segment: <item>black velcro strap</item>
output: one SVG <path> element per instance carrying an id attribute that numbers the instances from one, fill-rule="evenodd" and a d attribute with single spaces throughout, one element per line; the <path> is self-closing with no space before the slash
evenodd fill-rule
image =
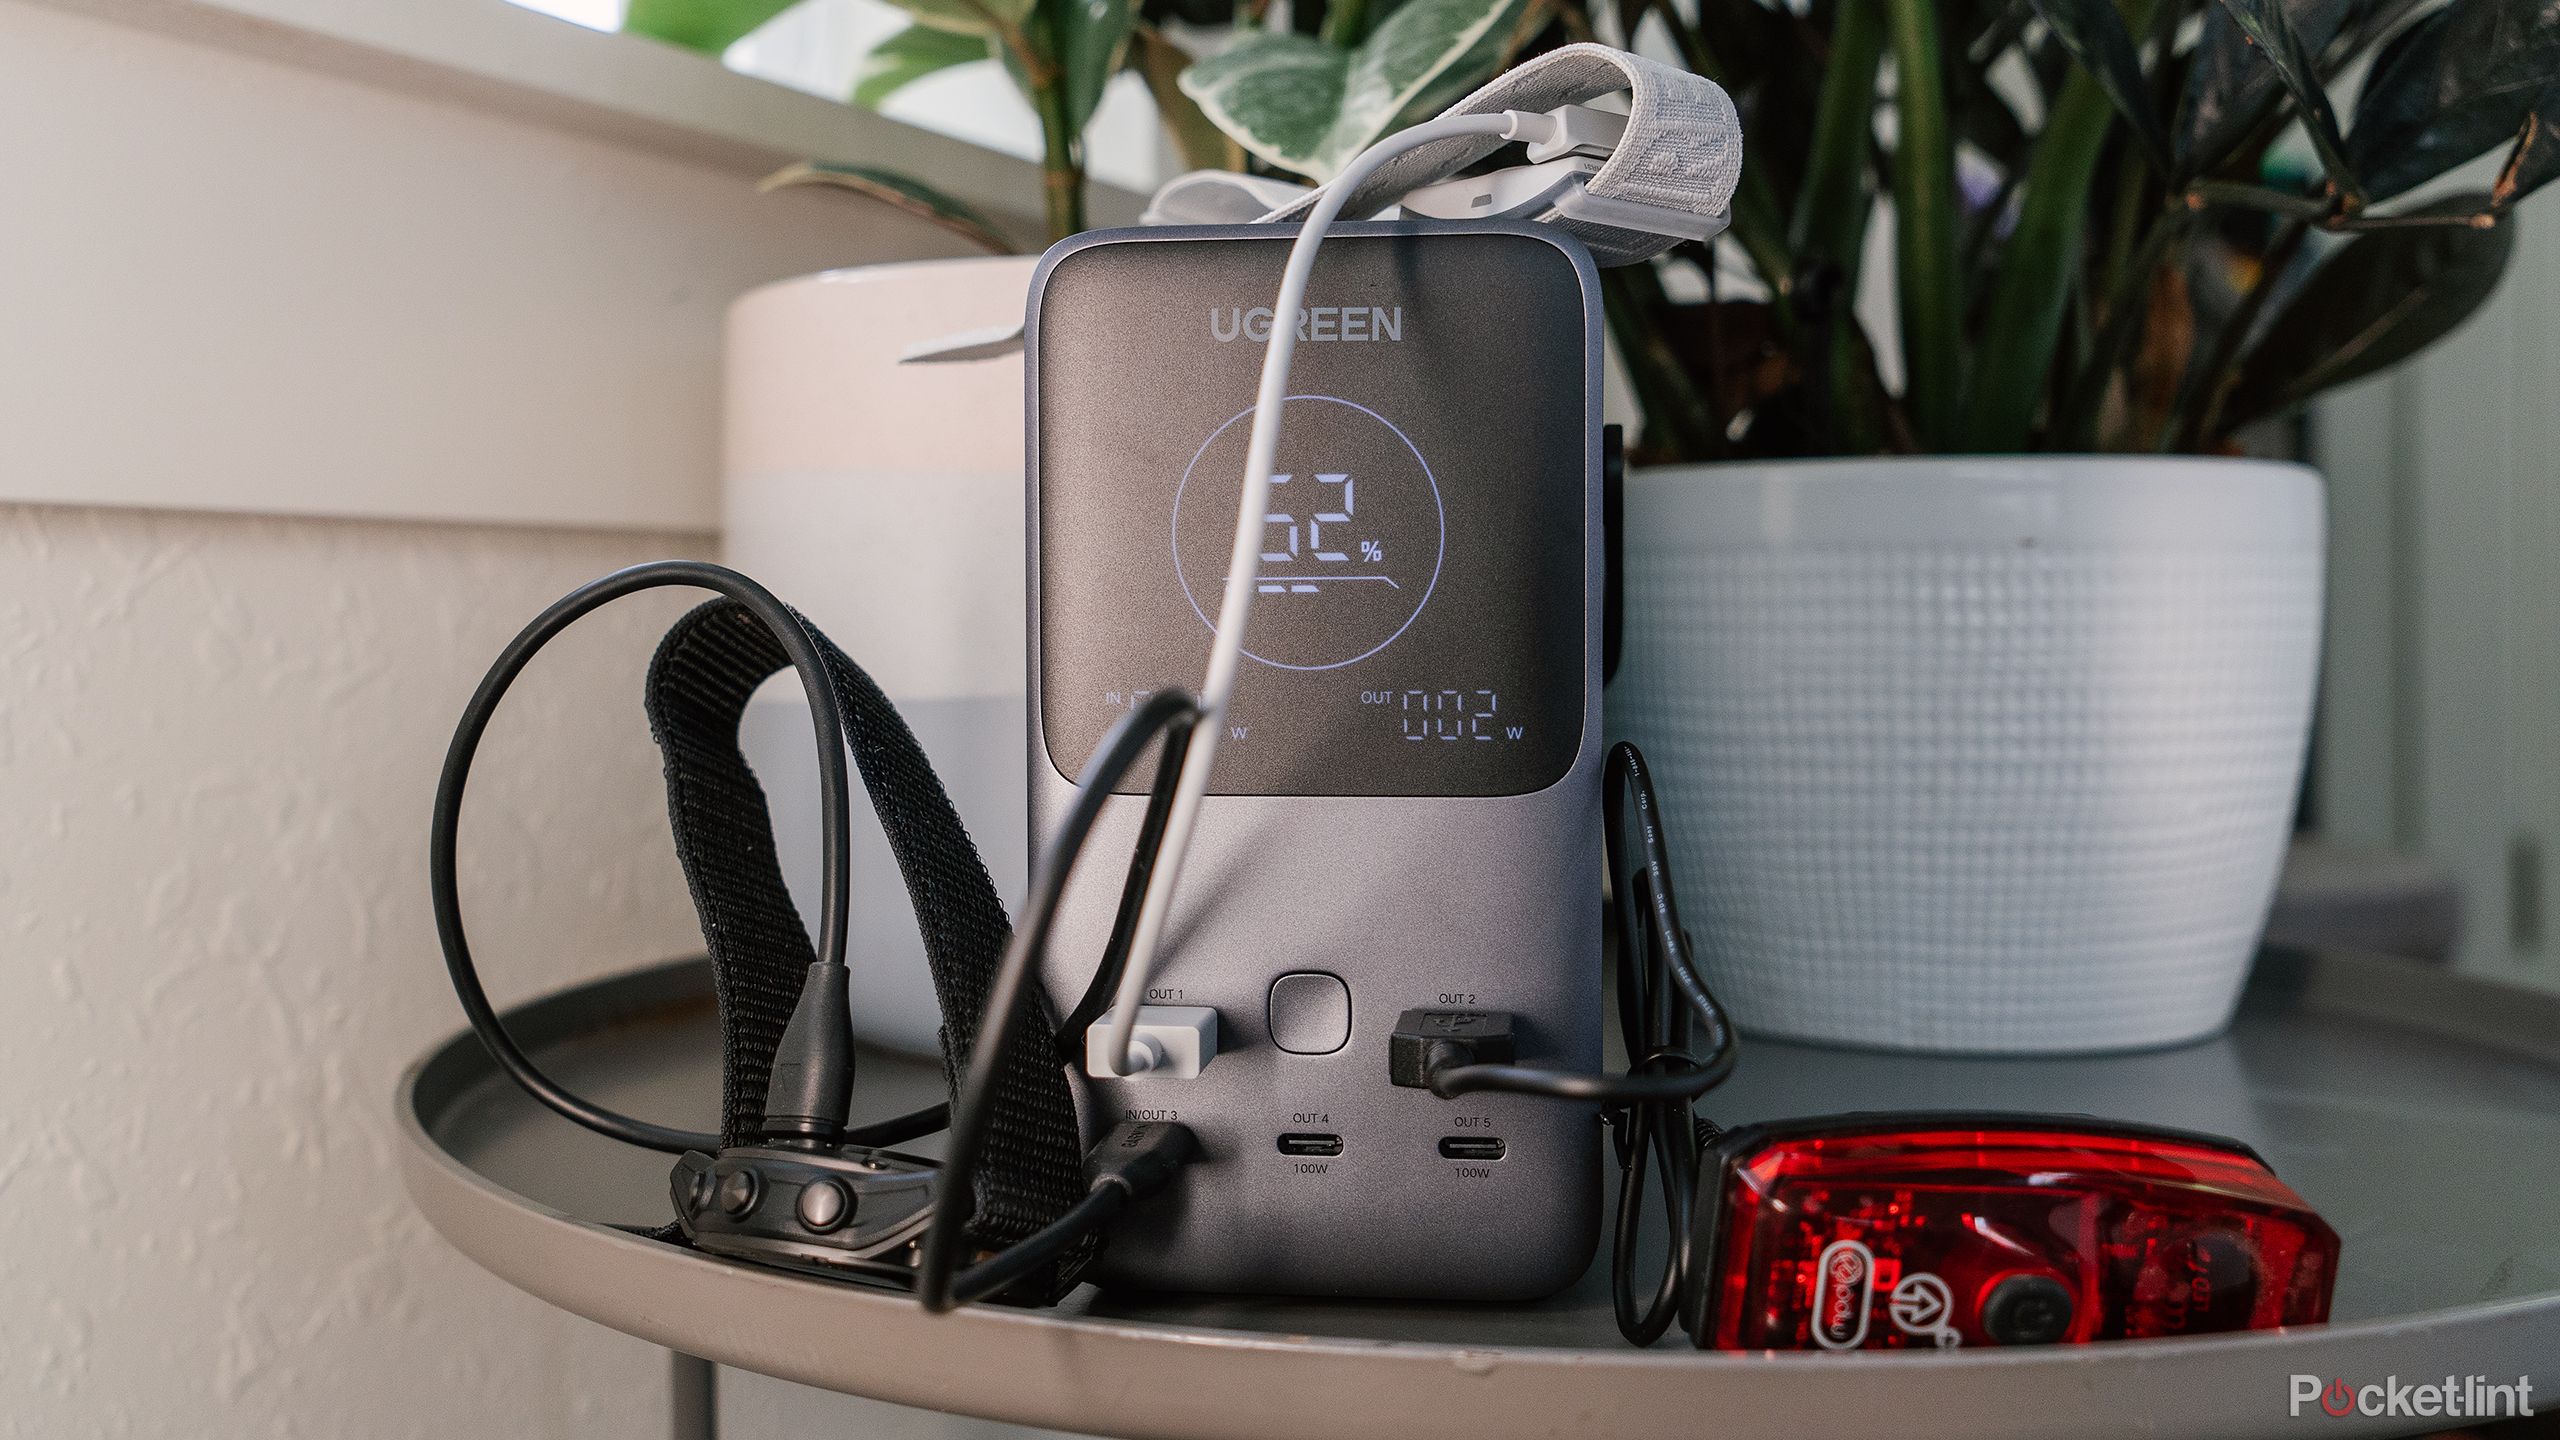
<path id="1" fill-rule="evenodd" d="M 652 732 L 663 753 L 674 839 L 712 959 L 724 1054 L 722 1142 L 748 1145 L 759 1139 L 772 1059 L 815 951 L 783 882 L 765 798 L 738 745 L 738 726 L 754 689 L 790 663 L 780 644 L 746 607 L 725 599 L 700 605 L 669 630 L 649 669 L 646 703 Z M 1009 922 L 980 858 L 926 757 L 894 707 L 865 673 L 803 617 L 801 623 L 824 658 L 847 743 L 914 906 L 941 1014 L 945 1078 L 955 1098 L 1009 933 Z M 1035 986 L 1000 1073 L 996 1116 L 974 1186 L 973 1248 L 996 1249 L 1031 1235 L 1083 1198 L 1086 1187 L 1073 1098 L 1056 1059 L 1055 1021 Z M 1088 1244 L 1070 1253 L 1045 1288 L 1051 1298 L 1064 1293 L 1091 1252 Z"/>

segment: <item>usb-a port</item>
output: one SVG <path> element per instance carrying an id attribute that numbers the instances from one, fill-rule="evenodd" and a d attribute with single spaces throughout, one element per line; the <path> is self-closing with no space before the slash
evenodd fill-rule
<path id="1" fill-rule="evenodd" d="M 1343 1154 L 1343 1140 L 1338 1134 L 1303 1132 L 1278 1134 L 1277 1149 L 1283 1155 L 1325 1157 Z"/>
<path id="2" fill-rule="evenodd" d="M 1507 1152 L 1504 1141 L 1493 1136 L 1445 1136 L 1438 1143 L 1438 1150 L 1443 1157 L 1454 1160 L 1477 1161 L 1501 1160 Z"/>

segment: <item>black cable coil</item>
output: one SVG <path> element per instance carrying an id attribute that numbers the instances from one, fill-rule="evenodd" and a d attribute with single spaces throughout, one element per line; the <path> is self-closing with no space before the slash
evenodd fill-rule
<path id="1" fill-rule="evenodd" d="M 1689 1313 L 1711 1258 L 1694 1254 L 1691 1238 L 1704 1132 L 1691 1104 L 1730 1075 L 1738 1055 L 1732 1027 L 1699 973 L 1677 911 L 1663 821 L 1642 753 L 1622 741 L 1610 750 L 1603 774 L 1607 864 L 1616 916 L 1615 986 L 1621 1037 L 1631 1065 L 1622 1075 L 1589 1075 L 1515 1065 L 1473 1064 L 1438 1066 L 1426 1072 L 1432 1091 L 1446 1097 L 1478 1090 L 1600 1102 L 1619 1166 L 1619 1188 L 1611 1248 L 1611 1301 L 1618 1329 L 1633 1345 L 1649 1346 Z M 1669 1225 L 1669 1257 L 1649 1296 L 1639 1292 L 1634 1274 L 1648 1179 L 1657 1179 Z"/>
<path id="2" fill-rule="evenodd" d="M 1429 1070 L 1429 1086 L 1443 1097 L 1484 1090 L 1598 1103 L 1612 1132 L 1620 1185 L 1611 1254 L 1613 1312 L 1622 1335 L 1648 1346 L 1680 1319 L 1707 1276 L 1690 1240 L 1704 1126 L 1691 1104 L 1731 1073 L 1737 1053 L 1734 1032 L 1698 972 L 1674 899 L 1663 823 L 1641 752 L 1621 742 L 1606 757 L 1603 810 L 1618 939 L 1615 970 L 1619 1024 L 1631 1067 L 1622 1075 L 1591 1075 L 1509 1064 L 1452 1064 Z M 1073 1039 L 1099 1019 L 1124 973 L 1134 924 L 1161 849 L 1166 815 L 1200 707 L 1186 692 L 1159 690 L 1113 726 L 1078 778 L 1077 795 L 1037 866 L 1023 914 L 1003 954 L 953 1107 L 935 1106 L 845 1132 L 848 1145 L 889 1145 L 950 1126 L 945 1163 L 916 1269 L 916 1293 L 936 1312 L 1004 1291 L 1094 1233 L 1191 1156 L 1187 1132 L 1149 1150 L 1142 1168 L 1102 1166 L 1084 1199 L 1037 1233 L 962 1267 L 973 1175 L 982 1158 L 995 1105 L 999 1062 L 1038 975 L 1065 890 L 1102 809 L 1152 744 L 1163 744 L 1110 938 L 1083 996 L 1059 1027 L 1059 1064 L 1071 1064 Z M 821 960 L 842 964 L 848 929 L 845 859 L 850 846 L 850 795 L 844 735 L 818 644 L 805 621 L 754 580 L 709 562 L 664 561 L 627 568 L 582 587 L 547 608 L 503 649 L 466 706 L 448 750 L 435 803 L 430 851 L 430 893 L 449 975 L 473 1029 L 508 1076 L 542 1104 L 590 1130 L 645 1149 L 718 1151 L 722 1137 L 635 1120 L 588 1101 L 548 1078 L 507 1032 L 482 986 L 463 926 L 456 862 L 460 813 L 474 756 L 499 703 L 537 651 L 578 619 L 615 599 L 650 588 L 696 585 L 735 600 L 772 632 L 806 689 L 817 741 L 822 812 Z M 1670 1229 L 1670 1257 L 1647 1295 L 1633 1274 L 1648 1182 L 1661 1191 Z"/>

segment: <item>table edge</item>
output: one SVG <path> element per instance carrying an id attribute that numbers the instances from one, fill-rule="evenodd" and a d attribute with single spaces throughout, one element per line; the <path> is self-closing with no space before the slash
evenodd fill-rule
<path id="1" fill-rule="evenodd" d="M 429 1120 L 494 1069 L 467 1030 L 432 1049 L 402 1073 L 397 1104 L 403 1182 L 429 1224 L 476 1264 L 546 1302 L 671 1349 L 799 1383 L 1016 1424 L 1177 1440 L 1238 1440 L 1300 1429 L 1310 1410 L 1355 1406 L 1364 1426 L 1390 1425 L 1413 1440 L 1476 1440 L 1512 1429 L 1695 1425 L 1705 1399 L 1735 1423 L 1816 1431 L 1855 1428 L 1885 1406 L 1907 1440 L 1942 1434 L 1987 1440 L 2047 1433 L 2058 1405 L 2069 1407 L 2082 1434 L 2250 1435 L 2286 1427 L 2285 1376 L 2315 1358 L 2322 1374 L 2381 1377 L 2413 1340 L 2461 1346 L 2471 1370 L 2497 1377 L 2528 1373 L 2560 1352 L 2560 1292 L 2299 1330 L 2036 1350 L 1844 1356 L 1457 1344 L 1200 1328 L 979 1306 L 941 1317 L 924 1315 L 908 1297 L 730 1263 L 556 1211 L 477 1174 L 434 1139 Z M 509 1027 L 531 1046 L 708 998 L 707 973 L 699 959 L 668 962 L 553 993 L 508 1013 Z M 2276 998 L 2405 1025 L 2396 962 L 2297 952 L 2270 976 Z M 2474 978 L 2419 974 L 2467 993 L 2461 1036 L 2560 1060 L 2520 1011 L 2560 1016 L 2560 998 Z M 2212 1403 L 2237 1387 L 2262 1391 L 2263 1406 L 2238 1411 Z M 2327 1433 L 2391 1433 L 2391 1422 L 2350 1416 Z M 764 1310 L 759 1324 L 734 1323 L 747 1304 Z"/>

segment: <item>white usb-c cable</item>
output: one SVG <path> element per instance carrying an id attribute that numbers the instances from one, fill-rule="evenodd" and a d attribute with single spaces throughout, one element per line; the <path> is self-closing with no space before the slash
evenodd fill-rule
<path id="1" fill-rule="evenodd" d="M 1277 298 L 1258 388 L 1227 576 L 1195 723 L 1166 821 L 1160 852 L 1132 935 L 1127 964 L 1116 991 L 1103 1056 L 1119 1076 L 1144 1073 L 1151 1057 L 1133 1051 L 1132 1040 L 1198 812 L 1206 790 L 1243 653 L 1243 638 L 1256 586 L 1271 486 L 1300 314 L 1319 247 L 1346 202 L 1381 165 L 1414 149 L 1454 138 L 1484 136 L 1540 144 L 1556 140 L 1563 125 L 1554 115 L 1520 111 L 1439 117 L 1381 139 L 1360 153 L 1319 191 L 1289 250 Z"/>

